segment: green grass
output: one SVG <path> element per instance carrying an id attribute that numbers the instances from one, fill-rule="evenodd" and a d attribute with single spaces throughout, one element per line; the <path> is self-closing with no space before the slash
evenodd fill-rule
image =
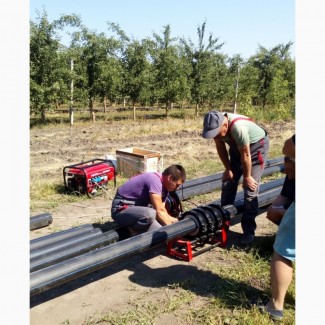
<path id="1" fill-rule="evenodd" d="M 123 325 L 134 324 L 138 325 L 155 324 L 162 315 L 169 315 L 173 320 L 172 324 L 191 324 L 204 325 L 227 324 L 256 325 L 272 323 L 267 315 L 260 312 L 257 307 L 251 307 L 249 303 L 251 299 L 261 297 L 269 297 L 269 274 L 271 251 L 262 258 L 258 253 L 264 246 L 248 251 L 239 251 L 235 249 L 226 250 L 221 253 L 220 263 L 208 262 L 202 266 L 202 271 L 212 273 L 216 279 L 209 287 L 202 301 L 198 304 L 196 290 L 200 284 L 197 280 L 176 283 L 162 287 L 159 301 L 153 302 L 147 299 L 147 294 L 143 293 L 142 297 L 129 300 L 127 310 L 123 312 L 118 312 L 110 310 L 105 313 L 93 315 L 82 324 L 116 324 Z M 285 308 L 285 317 L 281 324 L 294 325 L 295 312 L 294 299 L 288 299 Z M 294 281 L 287 295 L 294 295 Z"/>

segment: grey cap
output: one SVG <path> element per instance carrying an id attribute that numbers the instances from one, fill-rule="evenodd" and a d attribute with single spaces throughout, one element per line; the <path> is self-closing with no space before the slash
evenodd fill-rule
<path id="1" fill-rule="evenodd" d="M 202 138 L 213 138 L 218 135 L 219 132 L 224 120 L 224 115 L 221 113 L 217 111 L 211 111 L 207 113 L 206 113 L 204 117 Z"/>

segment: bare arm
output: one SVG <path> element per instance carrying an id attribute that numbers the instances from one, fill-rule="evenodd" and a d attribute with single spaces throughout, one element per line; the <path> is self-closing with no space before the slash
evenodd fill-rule
<path id="1" fill-rule="evenodd" d="M 295 144 L 293 143 L 292 138 L 290 138 L 286 140 L 283 147 L 282 152 L 284 155 L 289 157 L 295 159 Z"/>
<path id="2" fill-rule="evenodd" d="M 225 143 L 219 139 L 215 138 L 214 139 L 216 146 L 217 151 L 221 161 L 226 169 L 230 169 L 230 163 L 228 154 Z"/>
<path id="3" fill-rule="evenodd" d="M 244 145 L 240 148 L 239 149 L 241 157 L 241 162 L 243 170 L 243 186 L 245 186 L 251 189 L 251 190 L 255 190 L 257 187 L 257 183 L 253 177 L 251 175 L 251 170 L 252 166 L 251 159 L 250 148 L 249 144 L 245 145 Z"/>
<path id="4" fill-rule="evenodd" d="M 286 206 L 288 204 L 289 200 L 288 198 L 280 194 L 279 194 L 272 204 L 267 210 L 266 218 L 278 225 L 286 211 L 287 210 L 283 207 Z"/>
<path id="5" fill-rule="evenodd" d="M 162 201 L 161 196 L 157 194 L 150 193 L 150 195 L 151 201 L 153 206 L 157 212 L 157 216 L 156 217 L 159 223 L 160 223 L 163 225 L 169 225 L 174 223 L 178 221 L 178 219 L 171 216 L 168 213 L 163 202 Z"/>
<path id="6" fill-rule="evenodd" d="M 223 174 L 222 181 L 224 182 L 230 179 L 231 181 L 233 178 L 233 174 L 230 167 L 230 163 L 227 148 L 226 150 L 226 146 L 224 142 L 217 138 L 214 138 L 214 139 L 219 157 L 223 164 L 225 168 L 225 170 Z"/>

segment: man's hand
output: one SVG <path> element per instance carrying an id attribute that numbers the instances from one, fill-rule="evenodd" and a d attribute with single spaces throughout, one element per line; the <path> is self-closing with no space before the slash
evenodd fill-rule
<path id="1" fill-rule="evenodd" d="M 178 219 L 174 217 L 170 217 L 171 223 L 173 224 L 179 221 Z"/>
<path id="2" fill-rule="evenodd" d="M 278 225 L 280 224 L 281 220 L 284 215 L 286 211 L 286 209 L 282 206 L 276 206 L 272 205 L 267 209 L 267 213 L 266 218 L 268 219 L 275 224 Z"/>
<path id="3" fill-rule="evenodd" d="M 250 177 L 244 177 L 243 180 L 243 187 L 247 187 L 248 188 L 252 191 L 255 191 L 257 188 L 258 183 L 255 180 L 252 176 L 248 176 Z"/>
<path id="4" fill-rule="evenodd" d="M 223 182 L 225 182 L 229 180 L 233 181 L 233 174 L 231 170 L 230 169 L 226 169 L 223 174 L 222 181 Z"/>

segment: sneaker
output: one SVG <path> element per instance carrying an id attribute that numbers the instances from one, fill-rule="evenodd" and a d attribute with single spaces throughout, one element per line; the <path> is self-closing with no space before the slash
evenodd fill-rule
<path id="1" fill-rule="evenodd" d="M 244 233 L 241 237 L 240 241 L 240 245 L 244 246 L 248 246 L 252 243 L 254 239 L 254 235 L 252 234 Z"/>
<path id="2" fill-rule="evenodd" d="M 257 308 L 259 308 L 261 312 L 269 314 L 270 318 L 273 320 L 277 321 L 281 321 L 283 318 L 283 310 L 270 309 L 267 305 L 262 305 Z"/>

